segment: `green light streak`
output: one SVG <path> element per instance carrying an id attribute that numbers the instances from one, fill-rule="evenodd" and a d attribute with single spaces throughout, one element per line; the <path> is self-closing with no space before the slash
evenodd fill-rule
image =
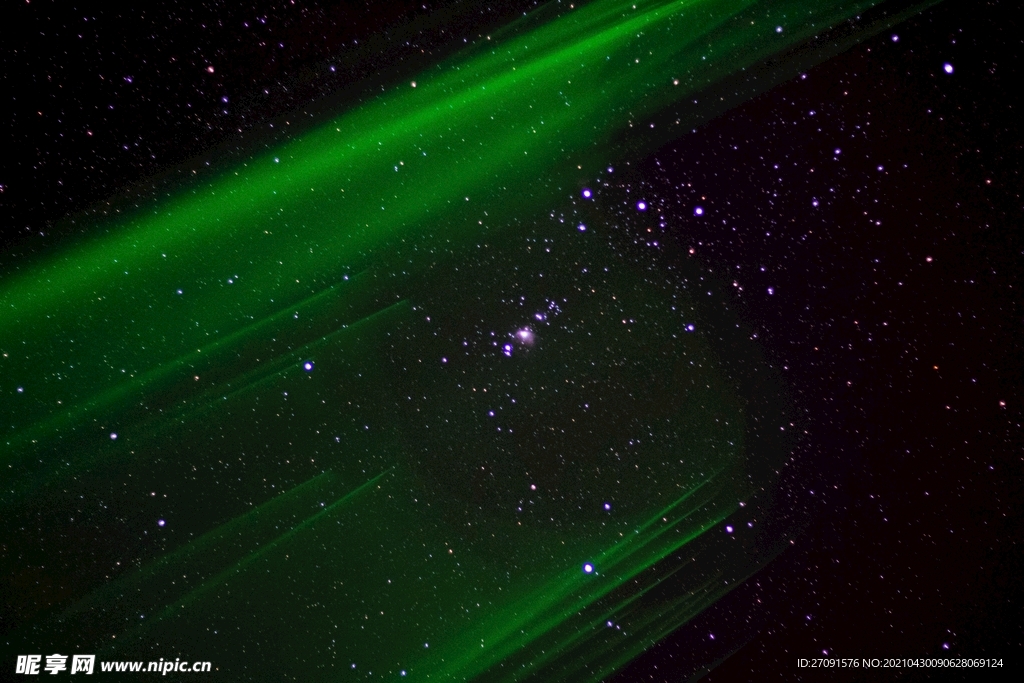
<path id="1" fill-rule="evenodd" d="M 197 590 L 207 588 L 224 580 L 301 529 L 309 527 L 318 517 L 368 490 L 388 473 L 378 475 L 356 489 L 337 498 L 335 491 L 343 484 L 335 473 L 328 471 L 311 479 L 210 531 L 194 541 L 165 555 L 139 571 L 111 582 L 61 614 L 61 621 L 68 621 L 118 598 L 131 596 L 130 604 L 119 603 L 121 609 L 106 617 L 112 622 L 123 621 L 141 610 L 144 614 L 167 603 L 169 611 L 176 605 L 183 606 L 193 600 Z M 328 506 L 322 501 L 338 498 Z"/>
<path id="2" fill-rule="evenodd" d="M 527 206 L 541 207 L 565 191 L 536 180 L 583 165 L 585 174 L 603 165 L 612 138 L 711 83 L 869 6 L 873 2 L 771 3 L 704 1 L 654 3 L 652 10 L 607 0 L 584 7 L 530 34 L 512 38 L 502 50 L 426 72 L 414 88 L 402 86 L 272 152 L 265 153 L 144 214 L 118 221 L 108 235 L 57 256 L 34 272 L 10 280 L 0 293 L 0 330 L 39 326 L 37 334 L 62 334 L 55 326 L 76 317 L 54 311 L 74 311 L 78 318 L 96 318 L 109 312 L 103 302 L 113 298 L 116 307 L 131 302 L 135 316 L 122 329 L 111 319 L 115 339 L 131 338 L 141 329 L 148 362 L 164 362 L 205 344 L 199 332 L 186 331 L 184 320 L 194 320 L 200 330 L 217 326 L 221 335 L 281 310 L 281 304 L 308 296 L 308 282 L 336 281 L 338 263 L 353 263 L 406 237 L 436 242 L 431 216 L 445 214 L 445 240 L 459 242 L 476 238 L 479 219 L 498 226 Z M 233 292 L 196 286 L 196 272 L 239 276 Z M 179 285 L 189 291 L 188 308 L 167 320 L 168 306 Z M 774 17 L 791 17 L 783 34 L 774 33 Z M 126 286 L 137 290 L 127 303 L 122 292 Z M 78 349 L 93 356 L 108 349 Z M 157 336 L 168 340 L 155 350 Z"/>
<path id="3" fill-rule="evenodd" d="M 746 72 L 764 89 L 782 75 L 760 71 L 765 62 L 877 4 L 873 1 L 666 0 L 644 3 L 598 0 L 573 10 L 533 14 L 455 57 L 272 149 L 197 179 L 161 201 L 112 218 L 105 229 L 0 280 L 0 358 L 4 390 L 25 389 L 0 407 L 3 442 L 0 511 L 15 531 L 45 516 L 68 540 L 84 529 L 110 529 L 134 539 L 141 570 L 108 569 L 124 550 L 101 537 L 57 559 L 73 574 L 79 561 L 96 563 L 54 618 L 26 625 L 20 638 L 52 633 L 46 647 L 83 652 L 99 643 L 126 659 L 158 644 L 218 663 L 227 681 L 240 678 L 339 680 L 358 659 L 358 670 L 437 681 L 600 680 L 701 611 L 778 551 L 715 563 L 713 533 L 742 499 L 770 482 L 750 480 L 742 401 L 706 336 L 679 334 L 681 316 L 700 316 L 704 303 L 645 274 L 609 249 L 598 218 L 584 237 L 545 220 L 610 163 L 684 132 L 720 109 L 725 99 L 694 104 L 714 86 Z M 539 347 L 508 363 L 477 337 L 523 324 L 503 302 L 524 292 L 521 299 L 558 301 L 563 317 L 539 332 Z M 158 489 L 175 517 L 161 545 L 150 542 Z M 614 517 L 592 511 L 605 495 L 616 498 Z M 298 364 L 307 357 L 317 364 L 308 376 Z"/>
<path id="4" fill-rule="evenodd" d="M 263 544 L 231 565 L 205 580 L 198 586 L 180 598 L 173 599 L 151 620 L 144 625 L 122 633 L 122 638 L 138 641 L 151 637 L 154 628 L 158 628 L 161 621 L 173 619 L 193 605 L 209 598 L 211 594 L 233 577 L 245 571 L 260 559 L 282 546 L 295 541 L 297 535 L 307 531 L 324 518 L 337 514 L 341 506 L 350 505 L 381 482 L 391 472 L 386 470 L 271 540 Z M 212 552 L 223 546 L 226 539 L 235 536 L 244 537 L 236 519 L 223 528 L 214 531 L 198 540 L 195 548 L 190 546 L 156 567 L 147 571 L 146 584 L 151 585 L 154 580 L 167 578 L 167 570 L 171 565 L 177 570 L 187 570 L 190 565 L 183 565 L 181 560 L 193 559 L 203 553 Z M 247 522 L 261 522 L 259 516 L 250 514 L 245 517 Z M 263 533 L 269 531 L 265 523 Z M 164 576 L 156 577 L 157 572 Z"/>

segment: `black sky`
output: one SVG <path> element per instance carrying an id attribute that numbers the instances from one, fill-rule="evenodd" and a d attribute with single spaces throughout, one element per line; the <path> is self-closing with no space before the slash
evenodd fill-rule
<path id="1" fill-rule="evenodd" d="M 1024 242 L 1021 190 L 1021 36 L 1016 3 L 947 1 L 749 102 L 635 164 L 631 190 L 648 196 L 670 220 L 655 259 L 663 268 L 694 257 L 731 288 L 737 307 L 788 380 L 806 432 L 783 472 L 778 513 L 804 529 L 771 565 L 616 676 L 615 682 L 679 680 L 693 673 L 691 661 L 718 660 L 706 680 L 926 680 L 940 676 L 926 671 L 816 672 L 796 669 L 797 657 L 1001 657 L 1012 667 L 1022 651 L 1021 521 Z M 88 8 L 35 1 L 14 5 L 0 29 L 5 81 L 5 138 L 0 173 L 5 269 L 87 227 L 111 195 L 134 202 L 213 160 L 249 150 L 252 129 L 302 127 L 325 97 L 357 99 L 388 78 L 431 62 L 534 6 L 532 2 L 271 3 L 150 3 L 127 14 L 106 4 Z M 640 244 L 648 237 L 627 227 L 622 243 Z"/>

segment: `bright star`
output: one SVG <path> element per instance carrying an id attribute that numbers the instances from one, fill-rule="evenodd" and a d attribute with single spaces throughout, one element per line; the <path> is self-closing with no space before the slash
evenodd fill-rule
<path id="1" fill-rule="evenodd" d="M 528 328 L 523 328 L 517 331 L 516 336 L 517 340 L 524 345 L 531 346 L 535 340 L 535 336 L 532 330 Z"/>

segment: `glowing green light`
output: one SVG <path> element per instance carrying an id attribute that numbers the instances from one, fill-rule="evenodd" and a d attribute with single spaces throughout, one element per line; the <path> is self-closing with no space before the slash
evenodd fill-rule
<path id="1" fill-rule="evenodd" d="M 465 52 L 287 142 L 219 171 L 127 216 L 111 216 L 107 229 L 0 281 L 0 358 L 5 387 L 18 387 L 3 399 L 0 513 L 12 530 L 45 512 L 72 546 L 59 557 L 70 575 L 87 563 L 75 600 L 33 633 L 52 633 L 46 647 L 77 643 L 140 659 L 151 644 L 217 662 L 227 677 L 322 679 L 358 660 L 360 669 L 427 680 L 517 681 L 600 680 L 704 609 L 771 555 L 699 563 L 700 546 L 759 482 L 749 474 L 744 403 L 710 343 L 691 323 L 706 304 L 620 257 L 608 245 L 606 215 L 560 225 L 548 217 L 578 201 L 600 206 L 597 180 L 609 167 L 716 114 L 726 100 L 699 102 L 710 87 L 749 69 L 754 82 L 767 60 L 876 5 L 874 1 L 598 0 L 570 11 L 534 14 Z M 83 529 L 113 528 L 132 539 L 136 525 L 148 534 L 124 555 L 145 560 L 128 572 L 114 543 L 76 541 Z M 558 302 L 558 321 L 518 318 L 510 298 Z M 505 339 L 493 341 L 528 324 L 530 341 Z M 148 535 L 159 516 L 162 547 Z M 655 197 L 629 207 L 653 212 Z"/>

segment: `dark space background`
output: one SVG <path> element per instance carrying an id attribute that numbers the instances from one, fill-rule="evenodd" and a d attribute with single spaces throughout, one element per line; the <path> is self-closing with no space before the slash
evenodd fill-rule
<path id="1" fill-rule="evenodd" d="M 782 474 L 778 506 L 802 532 L 774 562 L 613 678 L 615 682 L 685 680 L 695 661 L 716 661 L 705 680 L 921 680 L 969 676 L 938 670 L 818 671 L 796 669 L 797 657 L 1002 657 L 1006 672 L 1018 667 L 1022 650 L 1022 397 L 1024 321 L 1021 150 L 1021 34 L 1017 3 L 949 0 L 727 113 L 645 159 L 631 159 L 630 194 L 642 193 L 667 220 L 653 258 L 664 267 L 695 257 L 733 290 L 734 305 L 788 379 L 804 433 Z M 147 201 L 203 167 L 294 135 L 340 103 L 358 102 L 383 84 L 443 57 L 537 5 L 532 2 L 356 2 L 146 3 L 127 12 L 98 2 L 91 6 L 21 0 L 8 4 L 0 29 L 4 87 L 4 140 L 0 157 L 0 274 L 100 225 L 111 204 Z M 623 221 L 623 244 L 651 239 Z"/>

